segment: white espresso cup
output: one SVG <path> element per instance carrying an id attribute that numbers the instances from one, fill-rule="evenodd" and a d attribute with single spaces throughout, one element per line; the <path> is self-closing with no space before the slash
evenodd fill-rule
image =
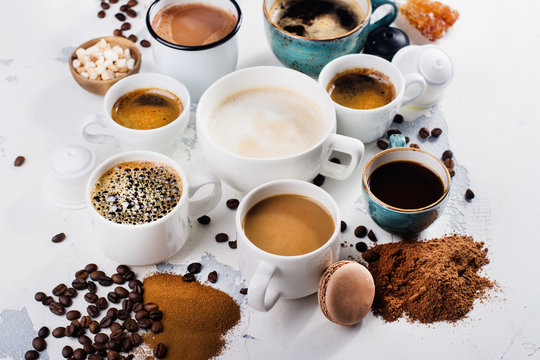
<path id="1" fill-rule="evenodd" d="M 240 257 L 240 268 L 248 283 L 248 304 L 254 309 L 260 311 L 269 311 L 280 298 L 289 299 L 295 299 L 307 296 L 316 292 L 322 275 L 328 266 L 337 261 L 339 256 L 340 214 L 339 208 L 335 201 L 326 191 L 308 182 L 296 180 L 279 180 L 264 184 L 250 191 L 241 201 L 236 214 L 236 226 L 238 246 Z M 244 233 L 243 224 L 247 212 L 260 201 L 279 194 L 297 194 L 314 200 L 326 208 L 332 217 L 334 225 L 334 230 L 331 236 L 322 246 L 311 252 L 302 255 L 290 256 L 281 256 L 264 251 L 252 243 Z"/>
<path id="2" fill-rule="evenodd" d="M 124 151 L 133 150 L 143 150 L 154 151 L 169 155 L 175 151 L 175 140 L 183 135 L 189 121 L 191 101 L 189 93 L 184 85 L 171 77 L 154 73 L 141 73 L 126 77 L 113 85 L 106 93 L 103 104 L 103 115 L 96 114 L 88 116 L 80 125 L 80 131 L 82 136 L 87 142 L 100 144 L 107 143 L 114 144 Z M 167 125 L 154 129 L 142 130 L 129 128 L 119 124 L 112 119 L 111 114 L 114 105 L 119 98 L 130 91 L 151 88 L 166 90 L 178 97 L 182 104 L 183 109 L 179 116 Z M 98 127 L 102 128 L 100 133 L 91 133 L 88 128 Z"/>
<path id="3" fill-rule="evenodd" d="M 105 255 L 118 262 L 136 266 L 152 265 L 166 260 L 177 252 L 188 239 L 190 228 L 190 218 L 195 218 L 213 209 L 220 200 L 222 192 L 220 180 L 211 172 L 206 172 L 190 174 L 189 178 L 180 166 L 172 159 L 162 154 L 148 151 L 131 151 L 115 155 L 101 163 L 90 175 L 86 187 L 86 200 L 90 213 L 92 235 Z M 164 164 L 175 170 L 181 179 L 182 185 L 182 194 L 178 202 L 171 211 L 162 217 L 151 222 L 140 224 L 126 224 L 114 222 L 103 217 L 94 207 L 92 203 L 92 191 L 96 183 L 103 174 L 118 164 L 132 161 L 145 161 Z M 205 191 L 206 195 L 202 199 L 190 200 L 202 186 L 213 184 L 210 192 Z"/>
<path id="4" fill-rule="evenodd" d="M 219 78 L 232 71 L 236 68 L 238 53 L 238 46 L 236 36 L 241 24 L 242 15 L 240 7 L 235 0 L 155 0 L 148 9 L 146 16 L 146 25 L 150 36 L 154 39 L 152 47 L 155 68 L 159 72 L 174 77 L 186 85 L 194 101 L 198 100 L 207 87 Z M 236 24 L 232 31 L 221 39 L 208 44 L 197 46 L 189 46 L 172 43 L 160 37 L 152 27 L 152 23 L 155 17 L 161 10 L 170 6 L 190 3 L 201 3 L 219 7 L 232 13 L 236 18 Z"/>
<path id="5" fill-rule="evenodd" d="M 246 192 L 266 182 L 279 179 L 296 179 L 310 181 L 318 174 L 339 180 L 347 179 L 357 167 L 364 153 L 364 145 L 357 139 L 336 134 L 335 109 L 329 96 L 315 80 L 300 72 L 282 67 L 261 66 L 238 70 L 221 78 L 208 88 L 199 101 L 196 116 L 196 125 L 198 138 L 202 153 L 206 161 L 222 180 L 237 189 Z M 310 103 L 322 118 L 319 138 L 308 149 L 286 156 L 248 157 L 229 150 L 219 144 L 211 135 L 209 126 L 215 110 L 234 94 L 257 89 L 275 89 L 294 92 Z M 350 162 L 346 164 L 337 164 L 328 160 L 333 150 L 350 155 Z M 257 141 L 273 141 L 271 134 L 263 132 L 251 137 Z M 249 128 L 255 128 L 259 125 L 257 116 L 253 116 Z M 268 105 L 263 105 L 259 114 L 275 110 Z M 301 99 L 294 103 L 303 103 Z M 274 106 L 280 105 L 276 100 Z"/>
<path id="6" fill-rule="evenodd" d="M 359 139 L 365 143 L 370 143 L 383 136 L 390 126 L 400 107 L 409 104 L 423 95 L 426 89 L 426 82 L 420 74 L 411 74 L 404 77 L 397 67 L 390 62 L 380 57 L 366 54 L 350 54 L 335 59 L 327 64 L 321 72 L 318 79 L 321 86 L 326 90 L 333 79 L 340 73 L 357 68 L 373 69 L 387 76 L 395 88 L 396 96 L 391 102 L 381 107 L 370 109 L 355 109 L 333 102 L 337 113 L 337 132 L 349 136 Z M 411 90 L 405 95 L 405 89 Z"/>

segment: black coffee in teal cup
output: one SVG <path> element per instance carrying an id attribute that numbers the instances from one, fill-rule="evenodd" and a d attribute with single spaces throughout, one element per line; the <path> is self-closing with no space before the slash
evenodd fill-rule
<path id="1" fill-rule="evenodd" d="M 433 223 L 444 210 L 450 189 L 450 176 L 447 167 L 437 158 L 424 150 L 406 147 L 404 135 L 391 135 L 389 148 L 375 155 L 366 165 L 362 179 L 362 190 L 369 214 L 378 225 L 386 231 L 408 237 L 421 232 Z"/>
<path id="2" fill-rule="evenodd" d="M 264 0 L 263 7 L 265 18 L 265 31 L 267 39 L 275 55 L 284 65 L 312 76 L 316 76 L 328 62 L 340 56 L 360 52 L 365 44 L 369 32 L 377 28 L 390 25 L 395 19 L 398 13 L 398 9 L 395 0 Z M 385 15 L 372 22 L 371 14 L 382 5 L 386 5 L 377 11 Z"/>

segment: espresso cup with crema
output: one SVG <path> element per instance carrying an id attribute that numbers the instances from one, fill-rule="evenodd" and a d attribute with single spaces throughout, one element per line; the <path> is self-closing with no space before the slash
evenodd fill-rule
<path id="1" fill-rule="evenodd" d="M 238 70 L 218 80 L 207 89 L 199 101 L 196 116 L 197 133 L 203 156 L 210 167 L 224 181 L 236 189 L 246 192 L 266 182 L 281 179 L 296 179 L 310 181 L 318 174 L 341 180 L 348 178 L 357 167 L 364 153 L 364 147 L 361 141 L 345 136 L 335 134 L 335 111 L 330 97 L 312 78 L 297 71 L 281 67 L 262 66 Z M 328 161 L 333 150 L 350 155 L 350 161 L 346 164 L 338 164 Z"/>
<path id="2" fill-rule="evenodd" d="M 80 123 L 80 132 L 84 140 L 91 143 L 102 144 L 112 144 L 124 151 L 135 150 L 143 150 L 154 151 L 170 155 L 176 150 L 175 143 L 184 133 L 189 121 L 191 100 L 190 95 L 185 86 L 176 79 L 158 73 L 142 73 L 129 76 L 117 82 L 109 89 L 104 98 L 102 115 L 97 114 L 88 116 Z M 120 100 L 133 92 L 152 90 L 135 101 L 145 101 L 144 107 L 151 108 L 147 110 L 152 112 L 152 106 L 158 109 L 163 107 L 165 99 L 169 102 L 178 105 L 178 116 L 170 120 L 167 124 L 153 128 L 151 124 L 133 128 L 125 122 L 113 119 L 114 110 Z M 144 115 L 140 120 L 144 122 Z"/>

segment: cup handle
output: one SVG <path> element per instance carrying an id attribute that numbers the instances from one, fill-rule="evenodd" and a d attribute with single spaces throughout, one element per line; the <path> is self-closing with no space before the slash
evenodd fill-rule
<path id="1" fill-rule="evenodd" d="M 370 24 L 370 31 L 380 27 L 389 26 L 396 18 L 398 14 L 398 8 L 397 3 L 393 0 L 371 0 L 372 8 L 372 14 L 380 5 L 390 5 L 393 9 L 387 13 L 380 19 Z"/>
<path id="2" fill-rule="evenodd" d="M 322 175 L 339 180 L 343 180 L 349 177 L 354 171 L 356 169 L 364 154 L 364 145 L 360 140 L 350 137 L 337 134 L 330 134 L 327 140 L 328 144 L 328 151 L 325 155 L 326 157 L 323 161 L 320 172 Z M 347 154 L 351 156 L 351 162 L 347 165 L 337 164 L 328 160 L 329 156 L 333 150 L 335 150 Z"/>
<path id="3" fill-rule="evenodd" d="M 102 134 L 92 134 L 87 131 L 87 128 L 93 125 L 97 125 L 105 129 L 107 128 L 104 117 L 100 115 L 94 114 L 95 115 L 90 115 L 85 118 L 79 126 L 80 132 L 84 140 L 90 143 L 95 143 L 100 144 L 107 143 L 105 142 L 116 144 L 114 137 L 110 135 Z"/>
<path id="4" fill-rule="evenodd" d="M 275 304 L 281 295 L 279 292 L 268 288 L 269 283 L 276 271 L 276 267 L 263 261 L 264 262 L 260 262 L 248 286 L 248 304 L 254 309 L 258 311 L 265 312 L 269 311 Z"/>
<path id="5" fill-rule="evenodd" d="M 213 188 L 212 192 L 202 199 L 196 200 L 190 200 L 190 217 L 198 217 L 212 210 L 218 203 L 222 195 L 222 187 L 220 179 L 213 173 L 208 171 L 203 172 L 197 173 L 189 176 L 189 189 L 188 194 L 190 198 L 193 197 L 198 190 L 205 185 L 212 184 Z"/>
<path id="6" fill-rule="evenodd" d="M 412 73 L 405 76 L 405 93 L 409 86 L 417 84 L 419 87 L 416 92 L 410 95 L 404 95 L 401 106 L 405 106 L 421 97 L 425 93 L 427 86 L 426 82 L 423 76 L 417 73 Z"/>

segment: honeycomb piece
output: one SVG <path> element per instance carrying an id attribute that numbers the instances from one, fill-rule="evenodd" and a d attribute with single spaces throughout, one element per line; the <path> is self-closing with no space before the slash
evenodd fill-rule
<path id="1" fill-rule="evenodd" d="M 442 37 L 445 33 L 455 22 L 459 18 L 459 13 L 450 7 L 437 1 L 427 0 L 407 0 L 406 3 L 399 5 L 399 9 L 410 24 L 418 29 L 424 37 L 431 41 L 434 41 Z"/>

